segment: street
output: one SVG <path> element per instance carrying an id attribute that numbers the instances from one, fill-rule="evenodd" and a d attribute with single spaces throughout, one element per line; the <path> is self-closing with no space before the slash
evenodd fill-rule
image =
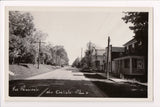
<path id="1" fill-rule="evenodd" d="M 117 82 L 110 79 L 106 79 L 106 78 L 93 72 L 81 72 L 76 68 L 72 68 L 74 67 L 66 66 L 68 67 L 64 67 L 45 73 L 30 77 L 23 80 L 13 80 L 9 82 L 9 96 L 14 96 L 22 97 L 20 96 L 36 97 L 34 96 L 41 97 L 108 97 L 133 98 L 146 98 L 147 96 L 147 86 L 138 84 L 137 83 L 133 83 L 122 81 Z"/>

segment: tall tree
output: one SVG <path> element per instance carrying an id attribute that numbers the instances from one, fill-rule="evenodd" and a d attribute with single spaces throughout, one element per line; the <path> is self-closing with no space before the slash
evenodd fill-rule
<path id="1" fill-rule="evenodd" d="M 125 16 L 122 18 L 125 22 L 126 23 L 131 23 L 134 25 L 129 27 L 135 34 L 134 38 L 138 41 L 140 45 L 139 44 L 138 50 L 139 54 L 147 56 L 148 48 L 148 12 L 125 12 Z"/>
<path id="2" fill-rule="evenodd" d="M 63 46 L 57 46 L 59 45 L 52 47 L 50 49 L 52 58 L 52 62 L 50 63 L 57 65 L 68 65 L 69 60 L 68 57 L 67 53 Z"/>
<path id="3" fill-rule="evenodd" d="M 79 68 L 80 66 L 80 59 L 78 58 L 76 58 L 72 65 L 74 67 L 75 67 Z"/>
<path id="4" fill-rule="evenodd" d="M 39 41 L 46 38 L 47 34 L 43 33 L 43 32 L 36 29 L 34 25 L 33 18 L 33 17 L 30 13 L 26 12 L 18 11 L 9 11 L 9 55 L 10 63 L 14 63 L 17 62 L 17 63 L 21 62 L 30 63 L 35 63 L 35 59 L 37 55 L 37 48 L 38 48 L 37 44 L 34 43 Z"/>
<path id="5" fill-rule="evenodd" d="M 26 51 L 27 47 L 27 43 L 28 44 L 26 40 L 26 37 L 32 36 L 32 34 L 35 30 L 33 20 L 32 14 L 31 16 L 29 13 L 25 13 L 17 11 L 9 11 L 9 55 L 10 63 L 15 63 L 15 58 L 17 61 L 17 58 L 19 63 L 20 56 L 23 56 Z"/>
<path id="6" fill-rule="evenodd" d="M 69 61 L 66 50 L 65 50 L 63 46 L 54 46 L 50 44 L 49 45 L 41 44 L 41 46 L 40 48 L 38 42 L 46 40 L 47 34 L 41 31 L 36 29 L 34 25 L 33 18 L 33 17 L 30 13 L 26 12 L 16 11 L 10 11 L 9 14 L 9 57 L 10 63 L 15 63 L 19 62 L 28 63 L 36 63 L 38 60 L 39 58 L 40 62 L 40 63 L 60 65 L 68 65 L 68 61 Z"/>
<path id="7" fill-rule="evenodd" d="M 35 29 L 33 21 L 33 17 L 30 13 L 17 11 L 9 11 L 9 32 L 10 34 L 14 34 L 15 35 L 24 38 L 22 37 L 31 36 L 33 32 L 34 30 L 35 32 Z"/>
<path id="8" fill-rule="evenodd" d="M 95 46 L 95 44 L 91 42 L 88 42 L 87 45 L 86 56 L 85 56 L 87 60 L 87 65 L 88 67 L 92 67 L 92 54 L 94 50 Z"/>

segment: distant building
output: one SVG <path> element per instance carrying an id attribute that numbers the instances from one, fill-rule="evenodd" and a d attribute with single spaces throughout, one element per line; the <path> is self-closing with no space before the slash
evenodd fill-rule
<path id="1" fill-rule="evenodd" d="M 97 71 L 103 71 L 104 69 L 104 57 L 105 49 L 97 49 L 95 48 L 92 54 L 92 68 Z"/>
<path id="2" fill-rule="evenodd" d="M 104 70 L 107 71 L 109 71 L 111 74 L 112 71 L 113 66 L 112 68 L 113 65 L 112 62 L 114 59 L 119 57 L 123 55 L 124 53 L 124 47 L 112 47 L 112 45 L 110 45 L 109 48 L 109 53 L 108 50 L 108 48 L 106 47 L 104 55 L 104 60 L 105 66 Z M 109 55 L 107 55 L 107 53 L 108 51 Z M 108 64 L 107 62 L 108 60 Z"/>
<path id="3" fill-rule="evenodd" d="M 107 62 L 106 64 L 107 57 L 107 48 L 103 49 L 97 49 L 95 48 L 92 54 L 92 58 L 93 68 L 98 71 L 104 72 L 106 68 L 106 67 Z M 108 63 L 109 61 L 108 66 L 108 68 L 111 73 L 112 69 L 112 63 L 111 63 L 114 58 L 120 57 L 123 53 L 124 52 L 124 48 L 122 47 L 112 47 L 112 45 L 110 45 L 108 59 Z"/>

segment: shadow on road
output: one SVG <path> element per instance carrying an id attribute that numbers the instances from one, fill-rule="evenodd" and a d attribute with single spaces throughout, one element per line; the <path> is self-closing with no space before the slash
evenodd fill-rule
<path id="1" fill-rule="evenodd" d="M 133 83 L 133 84 L 128 83 L 124 83 L 118 84 L 120 83 L 111 82 L 95 81 L 77 80 L 61 80 L 51 79 L 47 79 L 45 80 L 13 80 L 9 82 L 9 96 L 14 97 L 23 97 L 21 96 L 30 97 L 97 97 L 95 98 L 100 97 L 119 98 L 146 98 L 147 96 L 147 86 L 144 86 Z M 100 93 L 98 92 L 100 89 Z"/>
<path id="2" fill-rule="evenodd" d="M 87 73 L 89 74 L 84 74 L 85 77 L 88 78 L 101 79 L 108 79 L 106 78 L 105 77 L 98 74 L 93 73 L 95 74 L 91 73 L 92 74 Z"/>
<path id="3" fill-rule="evenodd" d="M 60 80 L 52 79 L 48 79 L 46 80 L 13 80 L 9 82 L 9 96 L 14 97 L 105 97 L 105 95 L 99 94 L 96 87 L 94 86 L 92 82 L 88 81 L 76 80 Z"/>
<path id="4" fill-rule="evenodd" d="M 96 86 L 109 97 L 118 98 L 147 98 L 147 86 L 144 86 L 136 83 L 124 82 L 116 82 L 110 79 L 108 79 L 103 76 L 102 76 L 98 74 L 89 73 L 91 74 L 87 73 L 89 74 L 85 74 L 83 75 L 87 78 L 93 79 L 97 79 L 97 80 L 97 81 L 92 81 L 92 83 Z M 98 79 L 102 79 L 104 80 L 104 79 L 107 81 L 102 81 L 98 80 Z M 108 81 L 112 81 L 110 82 L 106 82 Z"/>
<path id="5" fill-rule="evenodd" d="M 24 67 L 29 68 L 29 66 L 25 64 L 19 64 L 19 65 Z"/>
<path id="6" fill-rule="evenodd" d="M 120 98 L 147 98 L 147 86 L 143 86 L 135 83 L 131 84 L 132 83 L 123 83 L 119 84 L 113 83 L 108 83 L 100 81 L 92 81 L 94 84 L 106 94 L 109 96 L 107 97 Z"/>

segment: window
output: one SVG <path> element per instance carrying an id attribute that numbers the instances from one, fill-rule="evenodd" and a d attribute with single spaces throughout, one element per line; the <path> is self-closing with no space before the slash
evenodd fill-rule
<path id="1" fill-rule="evenodd" d="M 132 59 L 132 64 L 133 68 L 137 68 L 137 59 L 135 58 Z"/>
<path id="2" fill-rule="evenodd" d="M 129 45 L 129 53 L 133 52 L 132 51 L 132 45 Z"/>
<path id="3" fill-rule="evenodd" d="M 128 50 L 129 48 L 127 45 L 126 49 Z"/>
<path id="4" fill-rule="evenodd" d="M 135 48 L 135 44 L 133 42 L 132 47 L 133 48 Z"/>
<path id="5" fill-rule="evenodd" d="M 124 62 L 124 68 L 129 68 L 130 66 L 130 60 L 129 59 L 125 59 Z"/>
<path id="6" fill-rule="evenodd" d="M 144 69 L 144 60 L 142 59 L 138 59 L 137 62 L 137 68 L 140 69 Z"/>

